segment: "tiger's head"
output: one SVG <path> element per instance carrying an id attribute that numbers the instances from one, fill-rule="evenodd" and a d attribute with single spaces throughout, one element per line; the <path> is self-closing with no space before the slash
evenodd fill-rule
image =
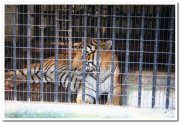
<path id="1" fill-rule="evenodd" d="M 87 44 L 85 48 L 83 48 L 83 43 L 85 42 L 81 42 L 79 45 L 79 46 L 78 50 L 75 51 L 75 55 L 72 63 L 72 67 L 75 72 L 76 76 L 81 79 L 82 79 L 83 65 L 83 53 L 86 47 L 86 60 L 85 64 L 86 63 L 85 67 L 86 73 L 92 73 L 96 71 L 97 65 L 96 61 L 97 57 L 97 40 L 89 40 L 91 41 L 87 41 Z M 109 40 L 104 42 L 100 41 L 99 44 L 99 53 L 100 55 L 99 60 L 99 64 L 101 60 L 101 56 L 102 52 L 111 48 L 112 42 L 113 41 Z"/>

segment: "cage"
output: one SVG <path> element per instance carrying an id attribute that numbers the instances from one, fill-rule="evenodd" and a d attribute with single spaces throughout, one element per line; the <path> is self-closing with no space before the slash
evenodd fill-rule
<path id="1" fill-rule="evenodd" d="M 117 55 L 120 76 L 119 81 L 121 88 L 121 93 L 118 95 L 121 99 L 118 104 L 122 106 L 135 107 L 158 108 L 175 109 L 175 23 L 175 5 L 6 5 L 5 8 L 5 87 L 5 100 L 52 102 L 76 103 L 77 94 L 77 90 L 73 92 L 72 89 L 74 71 L 72 64 L 77 50 L 82 50 L 83 69 L 82 80 L 78 81 L 74 86 L 79 87 L 78 85 L 82 86 L 82 103 L 85 103 L 86 81 L 85 81 L 87 70 L 85 70 L 87 59 L 85 58 L 88 41 L 97 40 L 97 55 L 93 60 L 95 61 L 97 76 L 96 81 L 94 85 L 96 89 L 94 104 L 100 104 L 105 105 L 108 99 L 112 105 L 114 73 L 115 67 L 114 59 Z M 100 66 L 102 58 L 99 53 L 105 50 L 112 53 L 110 64 L 110 69 L 111 84 L 108 85 L 110 89 L 108 93 L 100 93 L 99 87 L 101 82 L 100 78 L 101 70 Z M 66 77 L 60 75 L 58 65 L 61 61 L 66 63 L 66 69 L 63 69 Z M 100 49 L 100 42 L 108 43 L 109 39 L 112 43 L 110 49 Z M 48 76 L 44 77 L 48 70 L 54 80 L 48 81 Z M 60 78 L 65 79 L 67 88 L 64 88 L 63 82 L 60 81 Z M 6 81 L 11 82 L 11 89 L 6 85 Z M 84 42 L 82 47 L 77 47 L 77 44 Z M 53 63 L 47 62 L 48 58 Z M 104 57 L 109 57 L 105 55 Z"/>

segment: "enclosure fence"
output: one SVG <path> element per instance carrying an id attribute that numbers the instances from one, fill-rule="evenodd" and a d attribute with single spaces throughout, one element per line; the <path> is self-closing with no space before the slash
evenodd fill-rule
<path id="1" fill-rule="evenodd" d="M 100 77 L 100 66 L 101 62 L 100 51 L 100 42 L 112 41 L 112 45 L 110 49 L 106 49 L 106 51 L 111 51 L 112 55 L 111 62 L 111 69 L 110 100 L 112 104 L 113 92 L 113 87 L 115 64 L 115 56 L 117 56 L 120 70 L 120 78 L 122 89 L 120 96 L 123 99 L 118 103 L 124 106 L 137 107 L 168 108 L 175 109 L 175 6 L 171 5 L 87 5 L 5 5 L 5 73 L 11 72 L 15 73 L 12 78 L 13 89 L 11 90 L 5 88 L 5 100 L 32 101 L 61 102 L 75 103 L 76 101 L 77 92 L 72 92 L 71 88 L 73 72 L 72 63 L 74 59 L 75 52 L 82 49 L 76 46 L 77 43 L 84 42 L 83 48 L 87 47 L 87 42 L 93 39 L 97 39 L 97 50 L 96 65 L 97 69 L 96 90 L 96 99 L 95 104 L 105 104 L 107 100 L 107 93 L 100 94 L 99 85 Z M 54 60 L 54 82 L 44 82 L 43 78 L 44 70 L 43 65 L 45 60 L 50 58 Z M 67 78 L 64 79 L 68 81 L 67 89 L 62 87 L 59 81 L 58 64 L 61 61 L 67 61 Z M 82 103 L 85 103 L 85 84 L 86 72 L 85 67 L 83 67 L 82 81 Z M 17 70 L 27 71 L 27 77 L 19 84 L 18 76 L 15 75 Z M 40 67 L 39 71 L 42 78 L 33 78 L 32 74 L 38 63 Z M 83 52 L 83 65 L 86 66 L 86 49 Z M 39 79 L 39 82 L 32 83 L 31 81 Z M 36 64 L 33 69 L 32 64 Z M 5 76 L 5 81 L 8 80 Z"/>

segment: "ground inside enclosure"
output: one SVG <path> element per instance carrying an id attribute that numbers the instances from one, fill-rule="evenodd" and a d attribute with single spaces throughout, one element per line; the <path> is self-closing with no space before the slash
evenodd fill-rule
<path id="1" fill-rule="evenodd" d="M 152 103 L 152 87 L 153 75 L 153 71 L 147 70 L 142 72 L 142 80 L 141 103 L 141 107 L 151 107 Z M 165 108 L 166 103 L 166 94 L 167 84 L 166 86 L 167 80 L 167 73 L 165 72 L 157 72 L 156 87 L 156 88 L 155 107 L 160 108 Z M 128 106 L 138 107 L 138 85 L 139 71 L 131 71 L 129 72 L 128 87 Z M 171 89 L 169 99 L 169 108 L 175 109 L 175 73 L 172 73 L 171 76 L 171 80 L 170 87 Z"/>
<path id="2" fill-rule="evenodd" d="M 95 118 L 97 119 L 101 119 L 105 118 L 110 120 L 114 119 L 125 120 L 137 119 L 138 120 L 172 120 L 176 118 L 176 112 L 175 110 L 167 109 L 169 110 L 157 108 L 150 109 L 152 108 L 136 108 L 121 106 L 115 106 L 95 105 L 81 105 L 65 103 L 58 103 L 50 102 L 52 103 L 38 102 L 23 102 L 5 101 L 5 117 L 6 119 L 11 118 L 53 118 L 52 121 L 54 118 L 58 118 L 62 119 L 63 118 L 68 119 L 73 118 L 77 119 L 79 118 L 87 120 L 88 119 L 90 120 Z"/>

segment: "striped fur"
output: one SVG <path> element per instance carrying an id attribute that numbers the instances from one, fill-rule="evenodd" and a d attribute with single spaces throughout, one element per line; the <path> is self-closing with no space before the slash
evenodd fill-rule
<path id="1" fill-rule="evenodd" d="M 41 80 L 42 78 L 43 83 L 52 82 L 54 82 L 54 76 L 55 62 L 54 57 L 50 57 L 52 58 L 45 59 L 43 62 L 43 75 L 41 78 L 40 65 L 39 63 L 35 63 L 31 64 L 30 69 L 30 82 L 33 83 L 39 83 Z M 68 86 L 68 61 L 67 61 L 65 56 L 63 55 L 59 55 L 58 66 L 57 64 L 58 74 L 58 82 L 62 83 L 62 84 L 66 89 Z M 26 83 L 27 77 L 27 68 L 23 68 L 25 69 L 17 69 L 16 72 L 16 85 L 19 85 L 23 83 Z M 71 77 L 71 91 L 74 92 L 78 91 L 78 90 L 80 87 L 80 79 L 79 79 L 75 76 L 74 72 L 72 72 Z M 5 73 L 5 86 L 8 87 L 13 87 L 14 85 L 13 81 L 14 71 L 10 71 Z"/>

